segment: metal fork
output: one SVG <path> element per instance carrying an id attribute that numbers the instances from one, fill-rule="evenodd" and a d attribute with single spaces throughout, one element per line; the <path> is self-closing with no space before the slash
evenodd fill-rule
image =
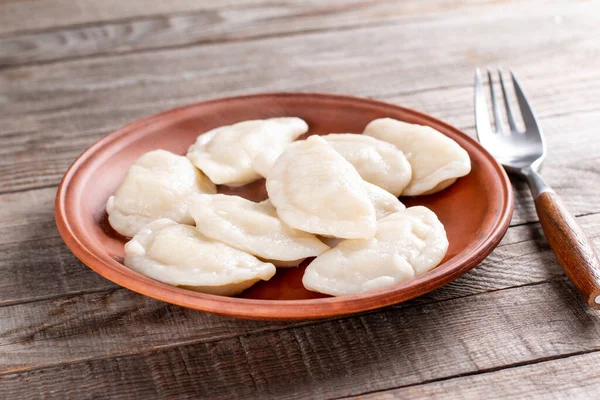
<path id="1" fill-rule="evenodd" d="M 495 95 L 491 71 L 487 70 L 494 120 L 494 130 L 490 121 L 483 79 L 480 70 L 475 70 L 475 114 L 477 133 L 480 143 L 503 165 L 507 172 L 525 179 L 534 197 L 536 209 L 542 228 L 551 247 L 570 280 L 584 297 L 587 303 L 594 308 L 600 308 L 600 263 L 594 248 L 572 215 L 563 204 L 559 197 L 543 180 L 538 173 L 546 154 L 546 147 L 541 129 L 519 83 L 514 74 L 510 72 L 514 89 L 525 129 L 520 131 L 517 126 L 507 93 L 502 71 L 498 72 L 505 113 L 508 123 L 508 130 L 502 123 L 502 107 Z"/>

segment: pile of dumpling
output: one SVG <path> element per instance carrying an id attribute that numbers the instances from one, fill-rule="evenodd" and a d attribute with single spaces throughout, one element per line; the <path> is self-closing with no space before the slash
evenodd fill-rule
<path id="1" fill-rule="evenodd" d="M 132 165 L 122 183 L 106 205 L 110 225 L 120 234 L 132 238 L 125 246 L 124 265 L 147 276 L 169 284 L 210 294 L 236 295 L 261 280 L 270 280 L 278 267 L 295 267 L 306 258 L 315 257 L 305 270 L 302 283 L 309 290 L 336 296 L 360 293 L 406 281 L 437 266 L 446 254 L 448 243 L 444 227 L 432 211 L 422 206 L 406 208 L 397 196 L 431 194 L 446 188 L 458 178 L 469 173 L 471 167 L 468 153 L 451 139 L 431 127 L 411 124 L 388 118 L 378 119 L 368 124 L 363 134 L 332 134 L 296 140 L 308 131 L 308 125 L 300 118 L 287 117 L 242 122 L 217 128 L 200 135 L 184 157 L 162 150 L 147 152 Z M 265 177 L 268 200 L 258 203 L 237 196 L 218 194 L 215 184 L 235 186 L 244 185 Z"/>

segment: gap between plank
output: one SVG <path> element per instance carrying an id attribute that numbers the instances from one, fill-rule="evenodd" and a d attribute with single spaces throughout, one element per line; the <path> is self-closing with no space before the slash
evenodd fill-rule
<path id="1" fill-rule="evenodd" d="M 395 94 L 377 95 L 366 96 L 363 98 L 368 98 L 385 101 L 385 99 L 393 98 L 397 96 L 417 94 L 437 90 L 444 90 L 460 88 L 468 88 L 472 85 L 465 86 L 461 85 L 449 85 L 437 88 L 427 88 L 406 92 L 399 92 Z M 37 186 L 28 187 L 20 189 L 11 189 L 0 191 L 0 196 L 4 195 L 51 188 L 58 187 L 59 183 L 48 184 Z M 600 108 L 593 108 L 591 109 L 577 110 L 561 113 L 561 112 L 544 115 L 540 117 L 540 119 L 560 117 L 571 115 L 583 114 L 600 112 Z M 473 130 L 475 129 L 475 125 L 470 125 L 466 126 L 456 126 L 460 131 Z M 111 129 L 109 132 L 101 130 L 91 134 L 106 135 L 115 130 Z M 524 225 L 537 222 L 539 221 L 531 221 L 510 225 L 511 227 Z M 598 212 L 593 212 L 584 214 L 574 215 L 576 217 L 580 217 L 595 214 Z M 3 137 L 2 133 L 0 133 L 0 139 Z M 186 106 L 184 104 L 180 106 Z"/>
<path id="2" fill-rule="evenodd" d="M 28 368 L 26 367 L 3 371 L 0 371 L 0 376 L 23 373 L 62 365 L 83 363 L 96 360 L 116 358 L 149 353 L 197 344 L 217 343 L 222 341 L 253 336 L 259 334 L 281 331 L 302 327 L 308 327 L 334 321 L 341 321 L 359 316 L 363 316 L 375 314 L 386 309 L 398 309 L 411 308 L 440 303 L 448 301 L 489 294 L 503 290 L 514 289 L 530 286 L 538 286 L 567 280 L 558 278 L 541 282 L 529 283 L 508 288 L 498 289 L 440 300 L 403 306 L 403 303 L 360 313 L 328 318 L 324 319 L 304 321 L 290 321 L 290 326 L 259 329 L 244 334 L 225 336 L 212 340 L 189 340 L 171 344 L 167 344 L 150 347 L 140 350 L 130 350 L 103 356 L 86 358 L 68 362 L 51 363 Z M 129 290 L 125 288 L 117 287 L 105 291 Z"/>
<path id="3" fill-rule="evenodd" d="M 18 193 L 32 191 L 36 190 L 40 190 L 52 188 L 58 188 L 59 184 L 57 183 L 55 184 L 50 184 L 20 189 L 12 189 L 1 191 L 0 192 L 0 196 L 5 195 Z"/>
<path id="4" fill-rule="evenodd" d="M 280 38 L 286 38 L 299 36 L 333 32 L 345 32 L 376 27 L 389 27 L 397 25 L 402 19 L 390 20 L 383 22 L 376 22 L 350 25 L 328 28 L 308 28 L 302 31 L 273 33 L 260 34 L 255 36 L 200 40 L 181 44 L 143 48 L 127 51 L 107 51 L 94 54 L 77 56 L 68 56 L 52 60 L 29 61 L 12 64 L 0 65 L 0 71 L 5 71 L 13 69 L 18 69 L 22 67 L 51 65 L 70 62 L 87 59 L 112 58 L 127 55 L 143 54 L 164 51 L 187 49 L 191 48 L 221 44 L 248 42 L 258 42 L 271 39 Z"/>
<path id="5" fill-rule="evenodd" d="M 553 356 L 548 356 L 533 360 L 518 362 L 480 370 L 434 379 L 426 380 L 419 383 L 404 385 L 386 389 L 363 392 L 352 395 L 332 398 L 331 400 L 340 400 L 351 399 L 360 396 L 381 393 L 392 392 L 396 390 L 413 387 L 424 386 L 432 383 L 436 383 L 465 377 L 488 374 L 501 371 L 549 362 L 599 352 L 599 349 L 595 349 L 591 350 L 587 350 Z"/>
<path id="6" fill-rule="evenodd" d="M 27 304 L 61 299 L 66 298 L 99 293 L 106 293 L 115 292 L 121 290 L 125 290 L 127 289 L 117 284 L 113 284 L 116 286 L 102 288 L 98 289 L 91 289 L 60 293 L 55 295 L 41 296 L 34 298 L 27 299 L 21 300 L 8 300 L 4 302 L 0 302 L 0 308 L 4 307 L 17 306 Z"/>
<path id="7" fill-rule="evenodd" d="M 236 339 L 241 340 L 242 338 L 298 328 L 308 327 L 334 321 L 338 321 L 356 317 L 374 314 L 382 310 L 373 310 L 368 312 L 320 320 L 301 322 L 287 327 L 259 329 L 243 334 L 224 337 L 213 340 L 194 340 L 182 341 L 175 344 L 162 345 L 151 347 L 141 350 L 133 350 L 97 357 L 83 358 L 75 361 L 63 362 L 52 364 L 39 365 L 31 368 L 17 368 L 4 371 L 0 371 L 0 377 L 10 375 L 17 375 L 50 368 L 55 368 L 64 365 L 69 365 L 85 363 L 95 361 L 134 356 L 172 349 L 176 349 L 196 344 L 202 344 L 217 343 L 228 340 Z M 509 368 L 513 368 L 577 355 L 590 353 L 598 351 L 600 349 L 594 349 L 577 352 L 545 357 L 537 359 L 504 365 L 445 377 L 421 382 L 413 385 L 407 385 L 357 394 L 352 396 L 389 391 L 406 387 L 415 386 L 467 376 L 498 371 Z M 550 282 L 541 282 L 543 283 L 521 285 L 514 288 L 546 284 Z M 471 297 L 473 294 L 456 298 Z M 350 397 L 351 396 L 339 397 L 339 399 Z M 486 293 L 494 292 L 499 290 L 494 290 Z M 438 303 L 438 302 L 427 303 L 429 304 Z"/>
<path id="8" fill-rule="evenodd" d="M 72 29 L 81 29 L 99 27 L 103 25 L 116 24 L 122 24 L 138 22 L 143 20 L 152 21 L 157 21 L 165 18 L 182 17 L 193 15 L 202 15 L 203 13 L 212 12 L 209 10 L 196 10 L 194 11 L 181 11 L 169 13 L 147 14 L 142 14 L 134 16 L 108 19 L 97 21 L 92 21 L 76 23 L 64 25 L 59 25 L 38 29 L 24 29 L 16 30 L 0 34 L 0 38 L 4 38 L 12 36 L 16 36 L 49 33 L 59 30 Z M 230 10 L 239 8 L 239 5 L 231 4 L 233 5 L 220 6 L 214 11 L 221 10 Z M 249 4 L 244 6 L 247 9 L 263 8 L 265 4 L 256 5 Z"/>

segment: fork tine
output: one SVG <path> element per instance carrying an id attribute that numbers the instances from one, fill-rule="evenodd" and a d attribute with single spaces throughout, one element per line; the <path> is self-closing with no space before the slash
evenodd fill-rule
<path id="1" fill-rule="evenodd" d="M 485 97 L 484 89 L 482 80 L 481 71 L 477 68 L 475 71 L 475 91 L 474 96 L 476 128 L 477 136 L 480 142 L 492 139 L 494 134 L 491 129 L 489 116 L 488 113 L 488 106 Z"/>
<path id="2" fill-rule="evenodd" d="M 510 71 L 515 91 L 524 123 L 526 131 L 538 131 L 538 125 L 536 119 L 523 91 L 516 77 L 512 71 Z"/>
<path id="3" fill-rule="evenodd" d="M 517 127 L 514 119 L 514 115 L 508 97 L 503 77 L 501 70 L 498 70 L 503 98 L 506 109 L 508 120 L 509 125 L 512 132 L 519 132 Z"/>
<path id="4" fill-rule="evenodd" d="M 497 134 L 503 132 L 501 121 L 500 112 L 499 106 L 496 100 L 495 92 L 493 82 L 491 71 L 488 68 L 487 72 L 491 99 L 493 112 L 494 116 L 495 128 Z"/>

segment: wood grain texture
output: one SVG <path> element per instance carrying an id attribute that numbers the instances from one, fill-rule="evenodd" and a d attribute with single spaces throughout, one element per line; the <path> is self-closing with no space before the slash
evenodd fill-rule
<path id="1" fill-rule="evenodd" d="M 416 0 L 397 2 L 388 1 L 338 0 L 325 2 L 313 1 L 292 1 L 273 3 L 238 1 L 228 6 L 216 8 L 208 2 L 187 2 L 190 7 L 198 8 L 184 13 L 165 14 L 115 21 L 98 22 L 81 26 L 68 26 L 0 37 L 0 67 L 26 63 L 51 61 L 109 54 L 115 54 L 228 41 L 246 40 L 271 36 L 279 36 L 316 31 L 346 29 L 364 26 L 406 22 L 416 19 L 431 18 L 440 13 L 453 18 L 477 15 L 492 2 L 470 1 L 456 2 L 445 0 L 423 2 Z M 124 7 L 120 3 L 113 5 L 123 14 L 131 4 Z M 27 20 L 42 18 L 36 15 Z M 150 12 L 154 12 L 153 8 L 151 3 Z M 175 11 L 179 5 L 175 4 Z"/>
<path id="2" fill-rule="evenodd" d="M 0 304 L 11 304 L 112 289 L 115 285 L 99 276 L 77 260 L 63 243 L 55 227 L 52 214 L 55 189 L 49 188 L 3 195 L 0 198 L 0 262 Z M 526 225 L 510 229 L 499 247 L 478 267 L 441 291 L 436 291 L 421 300 L 425 301 L 437 301 L 449 298 L 561 278 L 562 273 L 537 226 Z M 600 243 L 600 215 L 589 215 L 578 220 L 598 246 Z"/>
<path id="3" fill-rule="evenodd" d="M 379 312 L 332 321 L 295 325 L 230 320 L 166 305 L 114 286 L 74 259 L 57 235 L 52 217 L 53 187 L 73 160 L 89 144 L 127 122 L 173 106 L 216 97 L 268 91 L 326 91 L 375 97 L 425 111 L 473 133 L 472 96 L 472 67 L 500 64 L 516 70 L 545 130 L 550 154 L 543 174 L 573 212 L 596 246 L 600 245 L 600 215 L 596 189 L 600 183 L 598 125 L 600 121 L 600 61 L 598 50 L 597 2 L 485 2 L 453 2 L 332 1 L 330 8 L 316 1 L 267 2 L 263 0 L 175 1 L 8 0 L 0 3 L 0 147 L 0 225 L 0 398 L 128 398 L 330 398 L 368 393 L 395 398 L 474 398 L 591 398 L 599 391 L 595 366 L 598 362 L 599 313 L 588 309 L 567 282 L 537 223 L 510 228 L 502 244 L 479 267 L 450 285 L 427 296 Z M 517 183 L 515 225 L 537 220 L 532 200 L 524 184 Z M 21 63 L 48 63 L 44 65 L 16 66 Z"/>
<path id="4" fill-rule="evenodd" d="M 131 353 L 184 343 L 213 341 L 268 330 L 282 329 L 293 324 L 231 319 L 170 305 L 123 289 L 116 288 L 98 293 L 62 297 L 58 299 L 22 304 L 16 306 L 0 307 L 0 320 L 2 324 L 0 331 L 0 348 L 4 349 L 0 362 L 0 373 L 17 369 L 27 369 L 49 364 L 57 364 L 113 355 Z"/>
<path id="5" fill-rule="evenodd" d="M 0 137 L 0 142 L 5 143 L 0 152 L 3 156 L 0 160 L 0 190 L 7 191 L 29 189 L 42 186 L 57 184 L 70 164 L 85 148 L 104 135 L 104 129 L 114 124 L 124 123 L 139 111 L 120 110 L 112 112 L 64 117 L 53 115 L 38 119 L 34 124 L 40 126 L 25 134 L 16 134 L 9 137 Z M 596 185 L 600 185 L 600 167 L 596 161 L 595 152 L 600 151 L 600 140 L 594 128 L 600 123 L 600 113 L 592 111 L 567 115 L 549 116 L 540 115 L 540 121 L 545 130 L 550 154 L 542 172 L 545 179 L 563 198 L 568 207 L 577 215 L 584 215 L 600 211 L 596 200 L 597 194 Z M 515 185 L 516 202 L 513 224 L 537 221 L 537 216 L 529 190 L 525 184 L 516 180 Z M 412 106 L 422 104 L 417 101 L 418 95 L 397 96 L 390 100 L 396 103 Z M 472 100 L 472 93 L 464 93 L 464 97 L 455 97 L 456 101 L 468 103 Z M 434 103 L 426 109 L 439 109 L 434 115 L 446 115 L 446 110 L 440 109 Z M 464 119 L 448 114 L 447 121 L 460 123 Z M 554 96 L 556 103 L 573 95 L 565 91 L 563 96 Z M 452 104 L 444 91 L 434 91 L 441 99 L 448 99 L 448 104 Z M 572 181 L 582 179 L 587 185 L 573 185 Z M 572 141 L 574 132 L 580 138 L 576 141 Z M 467 126 L 466 132 L 472 133 L 473 129 Z M 4 125 L 12 125 L 11 120 Z M 553 103 L 547 107 L 552 109 Z"/>
<path id="6" fill-rule="evenodd" d="M 231 7 L 249 6 L 263 4 L 265 0 L 222 0 L 215 2 L 208 0 L 191 1 L 187 0 L 172 0 L 168 2 L 139 0 L 132 0 L 125 2 L 117 0 L 107 0 L 99 3 L 92 0 L 37 0 L 19 1 L 9 0 L 0 3 L 0 34 L 7 34 L 21 31 L 57 28 L 61 26 L 86 24 L 148 16 L 160 16 L 166 13 L 184 13 L 197 11 L 214 12 Z"/>
<path id="7" fill-rule="evenodd" d="M 53 213 L 55 187 L 39 190 L 0 195 L 0 305 L 16 302 L 25 302 L 64 295 L 72 295 L 77 293 L 111 289 L 117 287 L 113 283 L 99 276 L 79 262 L 75 256 L 68 250 L 59 235 L 54 222 Z"/>
<path id="8" fill-rule="evenodd" d="M 73 362 L 92 357 L 104 357 L 148 350 L 155 347 L 170 346 L 197 340 L 208 340 L 293 325 L 264 322 L 223 323 L 233 320 L 192 311 L 159 302 L 117 287 L 99 276 L 76 260 L 50 226 L 49 239 L 36 238 L 18 243 L 11 239 L 0 245 L 0 290 L 2 294 L 0 312 L 0 348 L 4 349 L 0 361 L 0 371 L 18 368 L 34 368 L 50 364 Z M 565 277 L 542 235 L 539 226 L 527 225 L 509 229 L 504 241 L 481 265 L 448 286 L 412 301 L 398 305 L 397 308 L 414 308 L 464 298 L 475 297 L 484 293 L 522 286 L 525 294 L 532 285 L 544 282 L 564 281 Z M 22 232 L 25 226 L 32 224 L 45 225 L 41 219 L 28 219 L 18 214 L 18 205 L 34 193 L 52 198 L 54 189 L 45 189 L 2 196 L 13 197 L 5 216 L 9 215 L 7 225 L 15 232 Z M 600 213 L 577 219 L 600 246 Z"/>
<path id="9" fill-rule="evenodd" d="M 30 396 L 51 396 L 54 392 L 76 397 L 93 395 L 120 398 L 138 394 L 149 396 L 156 393 L 162 397 L 181 396 L 220 398 L 231 398 L 236 395 L 248 398 L 332 398 L 391 388 L 468 373 L 480 372 L 505 366 L 593 350 L 600 345 L 600 315 L 581 302 L 569 287 L 562 282 L 519 288 L 417 307 L 389 309 L 376 313 L 303 326 L 214 341 L 194 343 L 123 356 L 83 361 L 78 363 L 46 367 L 30 371 L 15 371 L 0 375 L 0 397 L 18 390 L 24 399 Z M 56 329 L 58 333 L 71 332 L 72 340 L 104 331 L 109 338 L 112 332 L 128 330 L 133 338 L 140 326 L 129 323 L 125 314 L 90 329 L 72 320 L 73 331 Z M 232 321 L 231 328 L 248 322 Z M 111 345 L 117 346 L 120 339 L 112 337 Z M 53 336 L 53 327 L 48 327 L 48 337 Z M 165 312 L 165 324 L 172 316 Z M 20 339 L 15 346 L 22 347 Z"/>
<path id="10" fill-rule="evenodd" d="M 540 193 L 535 199 L 535 204 L 546 239 L 556 255 L 559 262 L 563 267 L 567 275 L 582 295 L 585 301 L 593 308 L 600 309 L 600 262 L 593 245 L 557 194 L 551 191 Z"/>
<path id="11" fill-rule="evenodd" d="M 463 377 L 456 378 L 383 392 L 379 392 L 351 398 L 355 400 L 361 399 L 366 400 L 376 399 L 383 400 L 401 399 L 405 400 L 418 399 L 447 399 L 450 395 L 455 398 L 468 399 L 482 399 L 497 400 L 511 398 L 516 398 L 525 400 L 545 398 L 550 399 L 582 399 L 587 398 L 592 394 L 600 392 L 600 377 L 596 367 L 600 362 L 600 352 L 593 352 L 589 354 L 571 356 L 567 358 L 538 363 L 531 365 L 513 367 L 498 371 Z"/>
<path id="12" fill-rule="evenodd" d="M 539 114 L 544 115 L 547 107 L 556 113 L 598 109 L 597 58 L 588 34 L 598 26 L 586 20 L 585 7 L 571 7 L 572 19 L 583 19 L 574 29 L 556 29 L 550 10 L 535 14 L 537 24 L 554 33 L 535 40 L 537 56 L 533 58 L 531 48 L 516 38 L 528 33 L 520 21 L 511 21 L 517 9 L 512 3 L 505 15 L 501 12 L 497 22 L 484 20 L 469 28 L 460 18 L 446 19 L 439 17 L 406 25 L 307 35 L 301 38 L 277 38 L 255 42 L 204 46 L 187 49 L 70 62 L 47 66 L 15 68 L 0 72 L 0 101 L 6 122 L 0 129 L 0 141 L 9 156 L 0 160 L 0 191 L 20 190 L 55 184 L 81 150 L 104 134 L 131 120 L 180 104 L 218 96 L 272 90 L 318 90 L 368 95 L 388 99 L 429 112 L 461 127 L 472 126 L 472 68 L 474 63 L 485 64 L 502 56 L 518 71 Z M 472 53 L 480 41 L 493 43 L 486 54 Z M 415 46 L 399 52 L 391 36 L 401 42 L 415 42 Z M 513 26 L 513 33 L 497 38 L 499 26 Z M 578 214 L 589 213 L 590 201 L 581 201 L 582 210 L 569 206 Z M 419 35 L 424 29 L 436 38 L 432 49 L 428 39 Z M 469 35 L 469 29 L 482 30 L 480 40 Z M 577 59 L 582 67 L 573 70 L 571 59 Z M 589 166 L 592 178 L 597 177 L 593 164 Z M 575 195 L 573 190 L 564 196 L 568 200 Z M 567 119 L 563 121 L 563 127 L 575 121 Z M 39 158 L 31 154 L 33 150 L 41 152 Z M 450 30 L 457 36 L 443 35 Z M 586 129 L 595 123 L 592 118 Z M 355 48 L 353 52 L 339 49 Z"/>
<path id="13" fill-rule="evenodd" d="M 356 29 L 347 31 L 306 34 L 299 37 L 282 37 L 242 43 L 215 44 L 156 52 L 78 60 L 56 64 L 3 69 L 0 75 L 3 112 L 10 115 L 50 112 L 79 108 L 92 109 L 101 106 L 114 106 L 116 99 L 124 108 L 141 101 L 147 103 L 159 98 L 194 99 L 270 91 L 318 91 L 377 96 L 411 90 L 431 89 L 460 83 L 464 86 L 471 85 L 474 64 L 494 63 L 501 59 L 519 72 L 520 76 L 562 74 L 568 71 L 585 75 L 594 71 L 596 41 L 591 39 L 592 33 L 600 29 L 584 4 L 576 4 L 564 11 L 574 22 L 568 26 L 555 24 L 552 10 L 544 8 L 521 9 L 518 5 L 498 6 L 493 19 L 480 18 L 467 25 L 462 18 L 447 18 L 442 14 L 437 17 L 404 24 Z M 531 34 L 534 28 L 552 33 L 533 37 L 530 43 L 520 39 Z M 487 43 L 486 52 L 474 51 L 482 43 Z M 573 72 L 574 62 L 583 67 Z M 400 48 L 399 43 L 411 43 Z"/>

